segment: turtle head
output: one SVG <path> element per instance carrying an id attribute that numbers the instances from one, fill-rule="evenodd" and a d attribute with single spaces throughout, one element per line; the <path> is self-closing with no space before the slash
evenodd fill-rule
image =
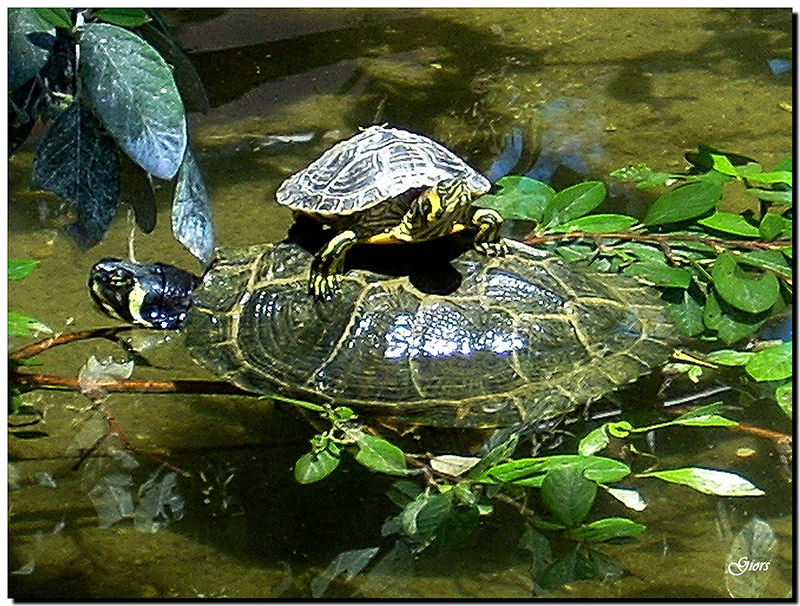
<path id="1" fill-rule="evenodd" d="M 473 197 L 465 179 L 446 179 L 422 192 L 414 202 L 414 213 L 415 223 L 425 227 L 447 221 L 448 222 L 458 217 L 470 206 Z"/>
<path id="2" fill-rule="evenodd" d="M 197 276 L 173 266 L 159 263 L 145 264 L 110 258 L 105 258 L 94 265 L 90 273 L 89 286 L 92 297 L 100 309 L 109 315 L 123 321 L 151 328 L 166 330 L 177 329 L 183 324 L 191 306 L 192 292 L 200 280 Z"/>

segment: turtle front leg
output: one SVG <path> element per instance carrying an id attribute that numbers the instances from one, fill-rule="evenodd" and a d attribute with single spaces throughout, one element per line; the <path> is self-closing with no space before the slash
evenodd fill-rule
<path id="1" fill-rule="evenodd" d="M 318 253 L 313 259 L 310 276 L 309 291 L 317 300 L 330 300 L 338 290 L 343 269 L 346 252 L 359 241 L 358 235 L 352 230 L 346 230 L 334 236 Z"/>
<path id="2" fill-rule="evenodd" d="M 474 239 L 473 246 L 480 253 L 491 256 L 504 256 L 507 250 L 507 247 L 500 237 L 500 227 L 503 221 L 501 215 L 496 211 L 489 209 L 477 209 L 472 216 L 472 222 L 478 229 Z"/>

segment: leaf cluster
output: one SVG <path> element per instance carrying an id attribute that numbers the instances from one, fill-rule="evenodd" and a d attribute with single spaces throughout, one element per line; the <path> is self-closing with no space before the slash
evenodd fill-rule
<path id="1" fill-rule="evenodd" d="M 173 231 L 176 238 L 203 262 L 209 261 L 213 251 L 213 231 L 209 202 L 202 177 L 189 147 L 183 95 L 202 100 L 193 104 L 207 107 L 198 76 L 172 38 L 168 28 L 155 10 L 114 8 L 85 10 L 70 9 L 20 8 L 9 10 L 9 153 L 13 153 L 27 138 L 38 120 L 50 125 L 37 150 L 32 173 L 31 188 L 49 191 L 76 204 L 77 220 L 66 228 L 82 250 L 95 245 L 104 237 L 118 208 L 123 179 L 145 181 L 144 196 L 133 205 L 138 225 L 149 233 L 155 226 L 156 208 L 151 179 L 177 180 L 173 200 Z"/>

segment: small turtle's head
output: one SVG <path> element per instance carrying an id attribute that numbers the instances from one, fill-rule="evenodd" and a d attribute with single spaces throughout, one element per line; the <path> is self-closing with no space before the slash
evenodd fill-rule
<path id="1" fill-rule="evenodd" d="M 415 202 L 416 206 L 415 219 L 423 226 L 430 226 L 445 222 L 450 222 L 460 217 L 470 206 L 473 196 L 465 179 L 447 179 L 424 191 Z"/>
<path id="2" fill-rule="evenodd" d="M 143 326 L 165 330 L 177 329 L 184 323 L 191 305 L 192 293 L 199 281 L 197 276 L 173 266 L 158 263 L 154 264 L 144 264 L 111 258 L 106 258 L 95 264 L 90 272 L 89 287 L 92 297 L 102 311 L 113 317 L 123 321 Z"/>

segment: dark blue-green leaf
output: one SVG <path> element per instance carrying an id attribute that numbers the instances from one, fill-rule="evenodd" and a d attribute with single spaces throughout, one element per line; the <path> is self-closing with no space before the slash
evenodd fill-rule
<path id="1" fill-rule="evenodd" d="M 178 241 L 186 247 L 193 255 L 205 264 L 210 263 L 214 250 L 214 229 L 209 199 L 203 179 L 191 150 L 187 148 L 179 174 L 175 190 L 172 211 L 172 225 L 173 233 Z"/>
<path id="2" fill-rule="evenodd" d="M 73 201 L 77 204 L 77 221 L 66 228 L 84 251 L 101 240 L 111 223 L 118 204 L 120 175 L 118 155 L 114 142 L 88 108 L 76 101 L 56 117 L 38 148 L 34 163 L 31 188 L 46 190 Z"/>
<path id="3" fill-rule="evenodd" d="M 784 217 L 775 213 L 765 213 L 759 225 L 759 232 L 762 238 L 769 241 L 773 240 L 780 236 L 787 237 L 791 237 L 792 231 L 792 222 Z"/>
<path id="4" fill-rule="evenodd" d="M 139 27 L 150 20 L 148 13 L 144 9 L 132 8 L 105 8 L 93 12 L 93 16 L 99 19 L 115 25 L 132 28 Z"/>
<path id="5" fill-rule="evenodd" d="M 580 471 L 574 467 L 566 465 L 549 470 L 541 484 L 541 493 L 542 501 L 555 518 L 568 527 L 575 527 L 585 518 L 592 506 L 597 492 L 597 484 L 586 479 Z"/>
<path id="6" fill-rule="evenodd" d="M 8 48 L 9 92 L 13 91 L 34 77 L 44 65 L 47 59 L 48 51 L 31 43 L 28 34 L 39 32 L 45 32 L 53 35 L 55 31 L 51 24 L 46 20 L 33 8 L 8 8 Z"/>
<path id="7" fill-rule="evenodd" d="M 22 280 L 31 274 L 39 265 L 41 261 L 29 259 L 22 259 L 8 258 L 8 280 Z"/>
<path id="8" fill-rule="evenodd" d="M 550 186 L 542 182 L 522 176 L 507 176 L 500 179 L 495 184 L 501 187 L 499 193 L 483 195 L 473 203 L 480 208 L 490 208 L 499 212 L 504 219 L 515 220 L 526 220 L 540 222 L 544 209 L 556 194 Z"/>
<path id="9" fill-rule="evenodd" d="M 683 334 L 687 336 L 694 336 L 700 334 L 706 329 L 703 320 L 703 304 L 697 300 L 693 294 L 688 290 L 682 288 L 680 289 L 668 289 L 663 296 L 667 309 L 671 316 L 677 329 Z"/>
<path id="10" fill-rule="evenodd" d="M 766 318 L 766 312 L 759 314 L 750 314 L 739 310 L 729 305 L 717 295 L 716 291 L 712 290 L 707 294 L 703 317 L 704 325 L 712 330 L 716 331 L 720 339 L 725 343 L 729 345 L 738 341 L 754 333 L 764 322 Z"/>
<path id="11" fill-rule="evenodd" d="M 750 276 L 740 268 L 735 255 L 731 253 L 724 253 L 717 258 L 712 269 L 712 278 L 716 291 L 726 302 L 740 310 L 750 313 L 759 313 L 767 310 L 780 298 L 780 289 L 778 281 L 774 274 L 767 272 L 757 277 Z"/>
<path id="12" fill-rule="evenodd" d="M 713 208 L 721 197 L 722 189 L 722 184 L 714 181 L 703 181 L 682 186 L 668 192 L 659 197 L 648 210 L 642 224 L 649 226 L 668 224 L 688 220 L 701 216 Z"/>
<path id="13" fill-rule="evenodd" d="M 662 263 L 651 261 L 635 262 L 624 269 L 623 273 L 643 280 L 656 286 L 667 287 L 675 287 L 684 289 L 688 288 L 691 280 L 691 274 L 686 269 L 670 266 Z"/>
<path id="14" fill-rule="evenodd" d="M 606 196 L 606 189 L 605 184 L 599 181 L 587 181 L 567 188 L 557 193 L 544 209 L 542 217 L 542 224 L 548 228 L 561 224 L 585 215 L 603 202 Z"/>
<path id="15" fill-rule="evenodd" d="M 95 23 L 87 26 L 80 39 L 81 51 L 81 70 L 85 90 L 104 124 L 117 142 L 135 162 L 151 174 L 162 179 L 172 179 L 178 171 L 183 159 L 187 141 L 186 122 L 182 102 L 170 68 L 154 49 L 135 34 L 123 28 L 109 24 Z"/>

